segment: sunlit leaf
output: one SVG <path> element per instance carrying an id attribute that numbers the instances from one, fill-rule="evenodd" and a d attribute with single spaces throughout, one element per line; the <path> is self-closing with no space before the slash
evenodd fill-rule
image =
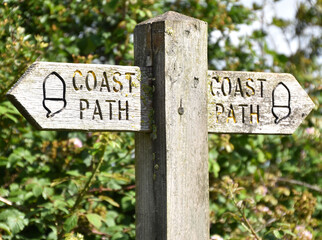
<path id="1" fill-rule="evenodd" d="M 96 228 L 100 228 L 102 224 L 102 220 L 101 216 L 97 215 L 99 214 L 90 213 L 85 215 L 87 216 L 86 217 L 91 224 Z"/>
<path id="2" fill-rule="evenodd" d="M 78 220 L 78 216 L 75 214 L 72 215 L 66 219 L 66 221 L 64 223 L 64 230 L 67 232 L 69 232 L 77 226 Z"/>
<path id="3" fill-rule="evenodd" d="M 120 207 L 120 205 L 115 201 L 111 198 L 107 196 L 99 196 L 100 199 L 103 200 L 116 207 Z"/>

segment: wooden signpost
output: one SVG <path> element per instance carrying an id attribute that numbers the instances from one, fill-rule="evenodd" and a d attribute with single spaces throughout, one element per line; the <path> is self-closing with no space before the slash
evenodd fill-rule
<path id="1" fill-rule="evenodd" d="M 292 134 L 314 107 L 314 104 L 307 94 L 294 77 L 290 74 L 275 73 L 219 71 L 208 71 L 208 131 L 211 133 L 236 133 L 259 134 Z"/>
<path id="2" fill-rule="evenodd" d="M 147 132 L 151 131 L 150 119 L 151 113 L 151 99 L 148 93 L 149 80 L 141 76 L 140 67 L 119 66 L 92 64 L 73 64 L 46 62 L 36 62 L 31 66 L 7 95 L 12 102 L 27 119 L 36 127 L 41 130 L 63 130 L 112 131 L 136 131 Z M 290 74 L 253 72 L 221 71 L 208 71 L 208 132 L 213 133 L 279 134 L 292 134 L 315 106 L 311 100 L 294 77 Z"/>
<path id="3" fill-rule="evenodd" d="M 139 67 L 90 64 L 78 64 L 43 62 L 35 62 L 19 80 L 15 86 L 8 92 L 7 96 L 11 101 L 24 116 L 28 120 L 37 128 L 41 130 L 70 130 L 103 131 L 149 131 L 149 99 L 146 98 L 141 85 L 146 84 L 142 80 Z"/>
<path id="4" fill-rule="evenodd" d="M 286 74 L 217 71 L 207 71 L 207 23 L 173 12 L 168 12 L 162 15 L 137 25 L 134 33 L 135 63 L 138 67 L 37 62 L 31 66 L 18 82 L 8 93 L 8 98 L 29 121 L 39 129 L 49 130 L 122 131 L 136 131 L 136 238 L 140 240 L 162 239 L 173 240 L 209 240 L 208 187 L 208 154 L 207 137 L 209 133 L 291 134 L 315 106 L 292 75 Z"/>
<path id="5" fill-rule="evenodd" d="M 209 238 L 209 198 L 207 126 L 207 23 L 171 11 L 158 17 L 139 24 L 134 31 L 135 64 L 147 73 L 149 78 L 153 80 L 155 91 L 153 95 L 153 109 L 154 113 L 152 134 L 136 133 L 136 191 L 137 205 L 136 210 L 137 224 L 136 228 L 137 239 L 205 240 Z"/>
<path id="6" fill-rule="evenodd" d="M 31 66 L 7 95 L 12 102 L 27 119 L 37 128 L 41 130 L 71 130 L 104 131 L 134 131 L 147 132 L 151 131 L 150 119 L 151 115 L 151 97 L 149 93 L 149 79 L 141 76 L 140 67 L 119 66 L 92 64 L 76 64 L 45 62 L 36 62 Z M 315 106 L 311 100 L 294 77 L 290 74 L 251 72 L 215 71 L 208 71 L 208 132 L 213 133 L 279 134 L 292 134 Z"/>

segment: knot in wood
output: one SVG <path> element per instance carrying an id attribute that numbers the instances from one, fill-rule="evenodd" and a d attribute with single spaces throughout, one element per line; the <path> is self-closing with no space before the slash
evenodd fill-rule
<path id="1" fill-rule="evenodd" d="M 183 107 L 179 107 L 178 110 L 179 115 L 183 115 L 184 113 L 184 108 Z"/>

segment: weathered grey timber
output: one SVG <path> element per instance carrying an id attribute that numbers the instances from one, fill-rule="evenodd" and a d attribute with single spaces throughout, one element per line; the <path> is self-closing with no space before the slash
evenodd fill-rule
<path id="1" fill-rule="evenodd" d="M 204 240 L 209 239 L 209 227 L 208 204 L 209 200 L 208 183 L 207 110 L 207 23 L 173 12 L 168 12 L 160 16 L 137 25 L 134 33 L 135 55 L 135 64 L 141 68 L 143 76 L 153 80 L 154 87 L 153 100 L 154 118 L 152 134 L 136 133 L 136 193 L 137 201 L 136 214 L 137 218 L 136 237 L 141 240 L 163 239 L 180 240 Z"/>
<path id="2" fill-rule="evenodd" d="M 140 68 L 136 67 L 89 64 L 78 64 L 37 62 L 32 65 L 8 93 L 8 97 L 16 106 L 21 113 L 36 127 L 43 130 L 137 131 L 151 132 L 150 122 L 152 114 L 151 103 L 151 97 L 152 91 L 151 82 L 153 78 L 151 70 L 152 58 L 152 52 L 147 52 L 146 66 L 141 67 L 143 77 L 141 82 L 141 73 Z M 314 104 L 294 77 L 290 74 L 222 71 L 208 71 L 208 132 L 213 133 L 281 134 L 292 134 L 313 108 Z M 176 68 L 176 60 L 170 63 Z M 191 71 L 187 65 L 184 71 Z M 167 31 L 172 35 L 170 27 Z M 184 74 L 181 67 L 180 74 Z M 169 77 L 172 82 L 173 75 Z M 135 60 L 139 66 L 139 60 Z M 198 82 L 196 77 L 194 84 Z M 137 55 L 136 59 L 141 59 Z"/>
<path id="3" fill-rule="evenodd" d="M 138 67 L 104 65 L 94 64 L 80 64 L 37 62 L 31 66 L 12 89 L 8 92 L 7 96 L 24 116 L 35 126 L 39 129 L 46 130 L 67 130 L 132 131 L 147 131 L 150 129 L 148 116 L 150 111 L 148 102 L 141 90 L 141 73 Z"/>
<path id="4" fill-rule="evenodd" d="M 289 134 L 293 133 L 297 127 L 313 108 L 314 104 L 292 75 L 286 74 L 217 71 L 207 71 L 207 23 L 173 12 L 169 12 L 137 25 L 134 32 L 135 64 L 140 67 L 129 67 L 102 65 L 35 62 L 7 94 L 10 100 L 27 119 L 40 130 L 136 131 L 136 240 L 209 240 L 208 191 L 208 154 L 207 133 Z"/>
<path id="5" fill-rule="evenodd" d="M 212 133 L 236 133 L 259 134 L 292 134 L 314 107 L 314 104 L 297 81 L 291 74 L 275 73 L 245 72 L 229 71 L 208 71 L 208 131 Z"/>

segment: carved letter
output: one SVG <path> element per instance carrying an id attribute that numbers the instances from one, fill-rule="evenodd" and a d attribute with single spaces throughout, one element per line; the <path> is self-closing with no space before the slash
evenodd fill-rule
<path id="1" fill-rule="evenodd" d="M 81 77 L 82 75 L 81 71 L 77 70 L 76 70 L 73 75 L 73 81 L 72 79 L 73 83 L 73 86 L 76 91 L 81 90 L 83 86 L 81 84 L 78 89 L 78 86 L 77 88 L 76 82 L 76 78 L 75 77 L 77 72 Z"/>
<path id="2" fill-rule="evenodd" d="M 85 81 L 87 90 L 90 91 L 91 91 L 96 88 L 97 84 L 97 81 L 95 73 L 92 71 L 88 71 L 88 73 L 87 73 Z M 89 83 L 89 74 L 92 74 L 94 82 L 93 84 L 93 88 L 90 88 Z"/>
<path id="3" fill-rule="evenodd" d="M 236 96 L 238 92 L 240 93 L 243 98 L 244 96 L 244 95 L 242 87 L 240 78 L 237 78 L 237 82 L 235 90 L 235 92 L 234 96 Z"/>
<path id="4" fill-rule="evenodd" d="M 118 84 L 119 84 L 119 89 L 114 86 L 113 88 L 114 92 L 118 92 L 122 90 L 123 89 L 123 85 L 122 84 L 118 79 L 116 76 L 117 73 L 120 77 L 121 75 L 121 73 L 117 72 L 115 72 L 113 77 L 113 81 Z"/>
<path id="5" fill-rule="evenodd" d="M 110 115 L 109 113 L 110 116 L 110 120 L 112 120 L 113 113 L 112 110 L 112 103 L 113 103 L 117 102 L 114 100 L 107 100 L 105 101 L 109 103 L 109 111 Z"/>
<path id="6" fill-rule="evenodd" d="M 101 92 L 104 86 L 105 88 L 106 86 L 107 91 L 110 92 L 110 89 L 107 76 L 106 72 L 103 72 L 103 76 L 101 85 L 100 90 Z"/>
<path id="7" fill-rule="evenodd" d="M 216 103 L 216 123 L 218 123 L 218 116 L 224 112 L 224 106 L 223 105 L 218 103 L 217 105 Z M 221 107 L 221 111 L 220 112 L 218 107 Z"/>
<path id="8" fill-rule="evenodd" d="M 231 92 L 231 82 L 229 78 L 228 77 L 224 77 L 223 80 L 221 87 L 222 92 L 224 96 L 227 96 L 229 94 L 230 96 Z M 228 94 L 225 90 L 225 79 L 228 83 Z"/>
<path id="9" fill-rule="evenodd" d="M 265 79 L 256 79 L 261 82 L 261 97 L 263 97 L 263 82 L 267 80 Z"/>
<path id="10" fill-rule="evenodd" d="M 251 125 L 253 122 L 252 117 L 255 116 L 256 116 L 256 120 L 258 124 L 259 122 L 259 105 L 257 105 L 257 112 L 253 112 L 253 105 L 250 105 L 250 121 Z"/>
<path id="11" fill-rule="evenodd" d="M 245 104 L 241 104 L 238 106 L 242 107 L 242 123 L 245 123 L 245 115 L 244 108 L 248 106 Z"/>
<path id="12" fill-rule="evenodd" d="M 101 110 L 99 103 L 98 99 L 97 101 L 96 99 L 95 107 L 92 119 L 93 120 L 95 119 L 95 115 L 98 115 L 102 121 L 103 119 L 103 118 Z"/>
<path id="13" fill-rule="evenodd" d="M 214 97 L 215 95 L 214 88 L 213 84 L 214 86 L 214 81 L 212 80 L 210 83 L 210 87 L 211 93 Z M 211 79 L 214 79 L 215 79 L 217 83 L 220 83 L 219 78 L 220 77 L 216 76 Z M 217 91 L 218 96 L 219 94 L 219 92 Z"/>
<path id="14" fill-rule="evenodd" d="M 126 104 L 125 108 L 121 108 L 121 102 L 120 100 L 118 101 L 119 107 L 119 120 L 122 120 L 121 113 L 121 111 L 125 111 L 126 116 L 126 120 L 130 119 L 129 118 L 128 109 L 128 101 L 125 102 L 125 106 Z"/>
<path id="15" fill-rule="evenodd" d="M 80 119 L 83 119 L 83 111 L 89 108 L 89 103 L 87 99 L 80 99 Z M 83 103 L 87 104 L 86 105 L 84 108 Z"/>
<path id="16" fill-rule="evenodd" d="M 135 75 L 135 73 L 125 73 L 126 79 L 129 80 L 129 93 L 133 92 L 132 91 L 132 79 L 131 75 Z"/>
<path id="17" fill-rule="evenodd" d="M 236 120 L 234 110 L 232 104 L 230 104 L 230 110 L 229 110 L 226 122 L 228 123 L 230 119 L 233 119 L 234 123 L 236 123 Z"/>
<path id="18" fill-rule="evenodd" d="M 255 89 L 251 86 L 250 86 L 248 81 L 254 82 L 253 79 L 249 78 L 248 78 L 246 83 L 246 87 L 252 91 L 253 92 L 249 93 L 246 91 L 246 95 L 249 97 L 255 94 Z"/>

